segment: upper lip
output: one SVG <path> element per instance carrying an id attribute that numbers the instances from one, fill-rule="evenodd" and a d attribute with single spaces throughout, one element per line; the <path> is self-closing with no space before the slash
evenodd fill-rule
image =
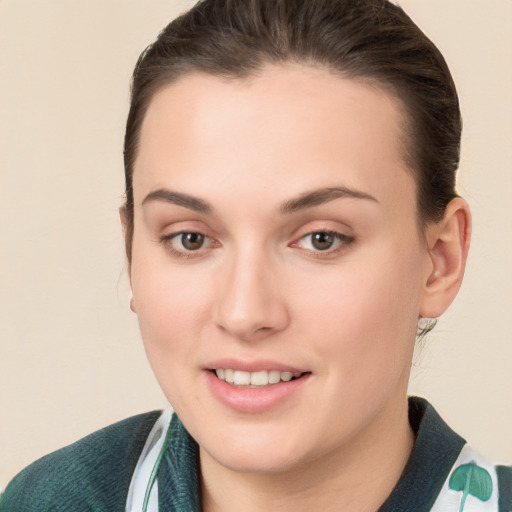
<path id="1" fill-rule="evenodd" d="M 283 372 L 302 373 L 306 373 L 308 370 L 274 361 L 261 359 L 257 360 L 244 360 L 228 358 L 224 358 L 209 362 L 203 368 L 207 370 L 228 369 L 251 372 L 256 372 L 266 370 L 268 371 L 275 370 Z"/>

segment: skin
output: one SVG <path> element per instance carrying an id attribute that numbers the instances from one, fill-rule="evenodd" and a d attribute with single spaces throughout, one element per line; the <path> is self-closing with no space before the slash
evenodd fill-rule
<path id="1" fill-rule="evenodd" d="M 203 505 L 205 511 L 260 510 L 265 506 L 285 510 L 376 510 L 397 483 L 412 449 L 413 437 L 407 418 L 407 387 L 418 320 L 421 316 L 436 317 L 447 308 L 460 287 L 469 240 L 469 212 L 463 199 L 452 200 L 441 223 L 429 226 L 423 237 L 418 231 L 415 181 L 402 156 L 404 116 L 399 102 L 379 88 L 301 65 L 266 66 L 257 76 L 240 81 L 198 74 L 188 75 L 159 91 L 151 102 L 143 124 L 134 173 L 134 233 L 130 272 L 134 301 L 148 358 L 165 394 L 200 448 Z M 264 359 L 308 371 L 308 378 L 285 401 L 261 412 L 239 412 L 218 401 L 207 384 L 212 362 L 224 358 L 250 364 Z M 311 233 L 338 232 L 331 248 L 320 251 L 312 244 Z M 205 243 L 196 250 L 186 250 L 179 233 L 202 233 Z M 325 194 L 317 201 L 296 201 L 311 192 L 336 187 L 350 190 L 350 194 Z M 196 198 L 195 204 L 168 191 Z"/>

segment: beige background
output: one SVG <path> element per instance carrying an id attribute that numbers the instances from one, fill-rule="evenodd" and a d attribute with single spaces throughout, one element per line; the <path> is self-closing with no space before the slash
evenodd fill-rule
<path id="1" fill-rule="evenodd" d="M 123 128 L 127 111 L 129 77 L 138 54 L 172 16 L 192 1 L 79 0 L 0 0 L 0 387 L 0 486 L 29 462 L 96 429 L 127 416 L 162 406 L 164 401 L 145 359 L 136 323 L 128 307 L 129 289 L 124 271 L 123 252 L 117 214 L 123 190 L 122 151 Z M 459 88 L 465 121 L 460 190 L 473 207 L 475 227 L 472 251 L 464 289 L 418 358 L 411 391 L 430 397 L 450 424 L 488 456 L 512 464 L 512 215 L 509 202 L 512 191 L 512 0 L 402 0 L 402 5 L 446 55 Z"/>

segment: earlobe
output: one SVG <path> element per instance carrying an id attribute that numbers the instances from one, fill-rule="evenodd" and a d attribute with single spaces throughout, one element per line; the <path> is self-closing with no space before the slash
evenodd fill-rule
<path id="1" fill-rule="evenodd" d="M 471 226 L 471 217 L 467 202 L 461 198 L 454 198 L 447 206 L 442 220 L 428 228 L 427 233 L 428 250 L 431 261 L 431 270 L 425 281 L 424 293 L 420 311 L 420 316 L 428 318 L 437 318 L 445 311 L 454 299 L 461 285 L 466 263 L 470 240 Z"/>

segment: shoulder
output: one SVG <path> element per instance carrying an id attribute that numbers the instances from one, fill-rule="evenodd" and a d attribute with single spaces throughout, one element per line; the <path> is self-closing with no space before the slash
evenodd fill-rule
<path id="1" fill-rule="evenodd" d="M 52 453 L 33 463 L 15 477 L 5 490 L 0 507 L 2 512 L 29 512 L 89 511 L 123 510 L 132 474 L 147 437 L 160 412 L 155 411 L 132 417 L 114 424 L 91 434 L 73 444 Z"/>

